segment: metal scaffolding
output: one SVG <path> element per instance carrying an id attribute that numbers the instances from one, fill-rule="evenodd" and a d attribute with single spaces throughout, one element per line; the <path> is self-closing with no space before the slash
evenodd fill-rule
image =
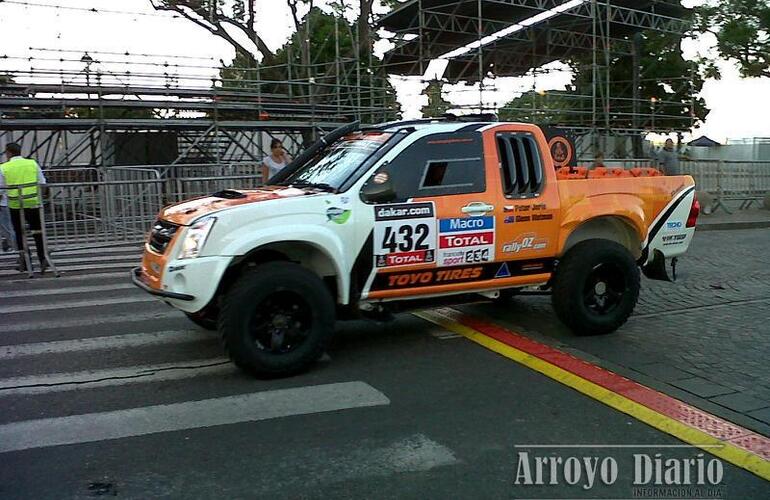
<path id="1" fill-rule="evenodd" d="M 651 33 L 672 35 L 677 41 L 692 28 L 688 10 L 676 0 L 412 0 L 382 18 L 378 24 L 393 34 L 394 48 L 385 55 L 384 64 L 387 72 L 415 78 L 424 77 L 430 60 L 443 59 L 447 61 L 443 79 L 451 85 L 459 82 L 478 86 L 479 104 L 472 106 L 479 111 L 496 111 L 500 104 L 484 102 L 485 91 L 495 90 L 496 78 L 529 76 L 534 82 L 548 74 L 567 70 L 552 68 L 554 62 L 565 62 L 591 76 L 590 81 L 574 87 L 568 92 L 535 91 L 534 83 L 525 107 L 506 107 L 507 112 L 520 112 L 531 120 L 567 129 L 578 139 L 583 139 L 582 151 L 606 149 L 613 140 L 627 143 L 637 156 L 642 134 L 650 132 L 679 132 L 691 129 L 695 121 L 694 102 L 669 101 L 665 95 L 654 98 L 640 96 L 640 87 L 650 76 L 640 64 L 640 45 L 643 36 Z M 692 88 L 692 75 L 668 78 L 665 83 L 676 86 L 671 93 Z M 630 73 L 621 80 L 612 75 L 612 66 L 622 60 L 630 60 Z M 676 120 L 679 126 L 669 126 Z"/>
<path id="2" fill-rule="evenodd" d="M 339 58 L 331 63 L 264 65 L 249 68 L 197 63 L 185 57 L 103 52 L 79 54 L 51 49 L 35 49 L 32 56 L 0 56 L 5 61 L 25 64 L 26 69 L 0 72 L 0 146 L 11 141 L 22 143 L 24 154 L 35 156 L 45 168 L 151 164 L 260 162 L 269 152 L 270 139 L 279 138 L 291 153 L 296 153 L 320 132 L 356 119 L 375 122 L 397 118 L 395 94 L 384 77 L 375 75 L 379 70 L 368 62 L 365 68 L 355 59 Z"/>

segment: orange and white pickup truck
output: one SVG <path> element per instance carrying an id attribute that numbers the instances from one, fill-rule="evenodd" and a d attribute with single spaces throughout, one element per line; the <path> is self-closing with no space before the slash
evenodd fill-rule
<path id="1" fill-rule="evenodd" d="M 239 367 L 258 375 L 287 375 L 307 368 L 321 355 L 338 319 L 373 315 L 449 302 L 504 298 L 517 293 L 550 293 L 557 316 L 578 335 L 604 334 L 616 330 L 630 317 L 640 291 L 640 269 L 651 279 L 668 279 L 667 264 L 688 250 L 699 209 L 691 176 L 660 176 L 654 169 L 590 171 L 555 167 L 548 141 L 539 127 L 530 124 L 423 120 L 362 127 L 355 123 L 328 134 L 260 188 L 223 191 L 163 208 L 147 240 L 142 265 L 132 271 L 133 283 L 184 312 L 197 324 L 220 331 L 228 354 Z"/>

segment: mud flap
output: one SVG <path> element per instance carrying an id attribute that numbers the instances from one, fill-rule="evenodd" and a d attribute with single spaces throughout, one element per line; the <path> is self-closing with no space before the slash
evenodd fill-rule
<path id="1" fill-rule="evenodd" d="M 655 250 L 652 260 L 642 267 L 642 270 L 645 276 L 650 279 L 672 282 L 676 281 L 676 267 L 677 259 L 673 258 L 671 262 L 671 276 L 668 272 L 666 259 L 660 250 Z"/>

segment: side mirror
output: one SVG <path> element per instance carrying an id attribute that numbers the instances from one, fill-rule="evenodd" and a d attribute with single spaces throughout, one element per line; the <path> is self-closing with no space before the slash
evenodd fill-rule
<path id="1" fill-rule="evenodd" d="M 361 197 L 364 202 L 383 203 L 391 202 L 396 200 L 396 193 L 393 187 L 392 181 L 388 179 L 380 183 L 375 182 L 370 179 L 363 187 L 361 190 Z"/>

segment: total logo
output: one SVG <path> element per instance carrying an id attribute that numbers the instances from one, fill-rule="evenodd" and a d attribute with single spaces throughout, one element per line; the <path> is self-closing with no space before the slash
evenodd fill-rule
<path id="1" fill-rule="evenodd" d="M 666 223 L 666 226 L 667 230 L 677 230 L 682 228 L 684 224 L 680 221 L 670 221 Z"/>
<path id="2" fill-rule="evenodd" d="M 523 250 L 542 250 L 546 248 L 548 243 L 546 239 L 538 239 L 535 233 L 528 233 L 519 236 L 511 242 L 503 245 L 502 250 L 505 253 L 518 253 Z"/>

